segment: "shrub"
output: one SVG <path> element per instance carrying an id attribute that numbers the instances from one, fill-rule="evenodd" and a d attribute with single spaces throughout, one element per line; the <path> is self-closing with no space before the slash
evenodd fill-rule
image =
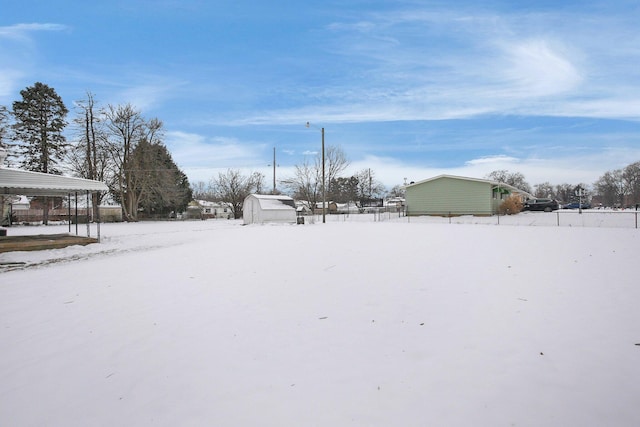
<path id="1" fill-rule="evenodd" d="M 506 199 L 501 204 L 498 209 L 499 214 L 503 215 L 507 215 L 516 214 L 522 211 L 523 205 L 521 201 L 520 197 L 512 195 Z"/>

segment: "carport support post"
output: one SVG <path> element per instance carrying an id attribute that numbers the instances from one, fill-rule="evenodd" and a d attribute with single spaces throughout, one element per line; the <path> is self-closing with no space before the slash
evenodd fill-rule
<path id="1" fill-rule="evenodd" d="M 68 204 L 67 202 L 68 208 L 68 217 L 67 215 L 68 223 L 68 232 L 71 233 L 71 193 L 68 193 Z"/>
<path id="2" fill-rule="evenodd" d="M 92 208 L 93 206 L 93 202 L 95 199 L 96 203 L 96 206 L 94 206 L 95 212 L 95 217 L 97 225 L 97 239 L 99 243 L 100 241 L 101 234 L 100 231 L 100 227 L 101 221 L 100 210 L 98 200 L 98 196 L 94 199 L 92 193 Z"/>
<path id="3" fill-rule="evenodd" d="M 87 237 L 90 237 L 90 231 L 89 214 L 90 198 L 90 194 L 88 190 L 86 192 L 86 221 L 87 233 Z"/>
<path id="4" fill-rule="evenodd" d="M 79 193 L 75 192 L 75 223 L 76 237 L 78 234 L 78 194 Z"/>

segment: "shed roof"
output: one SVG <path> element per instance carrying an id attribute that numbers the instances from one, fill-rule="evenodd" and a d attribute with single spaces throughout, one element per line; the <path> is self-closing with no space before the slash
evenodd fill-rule
<path id="1" fill-rule="evenodd" d="M 49 174 L 0 167 L 0 194 L 5 195 L 50 196 L 63 196 L 71 193 L 84 191 L 95 192 L 108 190 L 106 184 L 100 181 Z"/>
<path id="2" fill-rule="evenodd" d="M 260 207 L 264 210 L 277 210 L 281 209 L 284 210 L 291 209 L 295 210 L 295 205 L 294 201 L 291 197 L 282 195 L 271 195 L 253 194 L 248 197 L 254 197 L 259 201 Z"/>

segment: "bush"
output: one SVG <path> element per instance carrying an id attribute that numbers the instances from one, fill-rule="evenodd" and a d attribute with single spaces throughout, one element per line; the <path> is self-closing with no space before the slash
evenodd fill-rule
<path id="1" fill-rule="evenodd" d="M 516 214 L 522 211 L 523 205 L 521 201 L 520 197 L 512 195 L 506 199 L 501 204 L 498 209 L 499 214 L 503 215 L 507 215 Z"/>

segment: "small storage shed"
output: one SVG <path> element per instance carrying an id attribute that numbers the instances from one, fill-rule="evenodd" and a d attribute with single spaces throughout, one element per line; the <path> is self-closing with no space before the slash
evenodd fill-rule
<path id="1" fill-rule="evenodd" d="M 296 209 L 294 201 L 291 197 L 280 195 L 269 195 L 251 194 L 244 199 L 243 206 L 243 216 L 244 224 L 285 223 L 296 224 Z"/>
<path id="2" fill-rule="evenodd" d="M 440 175 L 435 177 L 407 185 L 405 194 L 407 214 L 412 216 L 425 215 L 440 215 L 444 216 L 459 215 L 492 215 L 497 213 L 499 206 L 505 199 L 514 194 L 526 197 L 531 195 L 525 192 L 507 184 L 491 180 L 471 178 L 451 175 Z"/>

